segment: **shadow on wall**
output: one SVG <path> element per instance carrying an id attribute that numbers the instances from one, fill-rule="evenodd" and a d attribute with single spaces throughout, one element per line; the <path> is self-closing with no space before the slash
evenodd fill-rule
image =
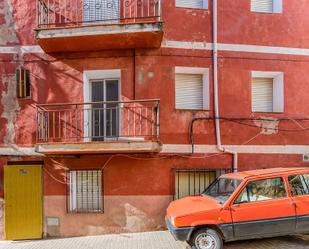
<path id="1" fill-rule="evenodd" d="M 6 83 L 10 88 L 11 92 L 10 100 L 17 104 L 16 112 L 17 118 L 13 117 L 9 120 L 7 118 L 7 127 L 6 131 L 12 139 L 16 134 L 16 138 L 4 143 L 5 145 L 16 144 L 27 146 L 32 146 L 36 141 L 36 104 L 53 103 L 61 103 L 81 101 L 82 97 L 82 86 L 81 73 L 72 68 L 69 67 L 61 61 L 57 61 L 53 58 L 45 54 L 28 54 L 23 56 L 24 61 L 23 66 L 31 71 L 31 99 L 17 99 L 16 94 L 16 81 L 15 77 Z M 8 130 L 12 126 L 14 131 Z M 8 111 L 12 114 L 12 108 Z M 8 90 L 6 95 L 9 94 Z"/>

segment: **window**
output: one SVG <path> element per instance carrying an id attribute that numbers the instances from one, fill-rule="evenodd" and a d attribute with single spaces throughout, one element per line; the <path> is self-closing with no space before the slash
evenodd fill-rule
<path id="1" fill-rule="evenodd" d="M 270 200 L 274 199 L 283 198 L 287 196 L 286 189 L 284 184 L 284 180 L 281 178 L 274 178 L 270 179 L 267 179 L 255 181 L 248 183 L 247 185 L 242 192 L 238 197 L 235 203 L 240 203 L 253 202 Z"/>
<path id="2" fill-rule="evenodd" d="M 217 171 L 202 170 L 176 170 L 175 175 L 175 199 L 184 198 L 182 197 L 199 195 L 216 179 Z"/>
<path id="3" fill-rule="evenodd" d="M 253 12 L 272 13 L 282 13 L 282 0 L 251 0 L 251 11 Z"/>
<path id="4" fill-rule="evenodd" d="M 175 0 L 176 2 L 176 7 L 191 8 L 208 9 L 208 0 Z"/>
<path id="5" fill-rule="evenodd" d="M 203 193 L 203 195 L 208 196 L 209 196 L 216 199 L 222 203 L 225 203 L 230 197 L 238 187 L 241 184 L 242 180 L 229 178 L 219 178 L 207 189 Z"/>
<path id="6" fill-rule="evenodd" d="M 102 201 L 102 174 L 101 170 L 77 170 L 75 171 L 70 171 L 68 175 L 68 183 L 69 181 L 68 187 L 69 197 L 68 206 L 69 204 L 68 210 L 71 212 L 103 212 Z"/>
<path id="7" fill-rule="evenodd" d="M 96 104 L 92 104 L 92 108 L 91 112 L 85 111 L 90 114 L 92 119 L 91 126 L 91 133 L 92 141 L 102 141 L 109 138 L 114 138 L 119 136 L 119 106 L 117 103 L 103 104 L 98 103 Z M 101 80 L 94 80 L 90 82 L 91 86 L 91 102 L 119 101 L 119 79 L 103 79 Z"/>
<path id="8" fill-rule="evenodd" d="M 253 78 L 252 81 L 252 111 L 255 112 L 273 112 L 273 79 L 271 78 Z"/>
<path id="9" fill-rule="evenodd" d="M 95 101 L 113 101 L 120 100 L 121 78 L 121 69 L 112 69 L 110 70 L 87 70 L 83 72 L 83 88 L 84 103 L 87 103 Z M 83 116 L 84 120 L 83 124 L 84 134 L 84 141 L 89 142 L 92 140 L 101 140 L 107 137 L 112 138 L 117 137 L 120 128 L 118 122 L 115 122 L 116 115 L 113 115 L 112 120 L 113 122 L 111 126 L 108 120 L 111 114 L 105 115 L 103 111 L 98 110 L 94 112 L 85 111 Z M 93 107 L 97 108 L 101 105 L 93 105 Z M 86 107 L 91 111 L 91 106 Z M 108 129 L 102 129 L 102 125 L 104 127 Z M 119 92 L 116 92 L 116 87 Z M 118 119 L 120 117 L 117 115 Z M 106 127 L 108 124 L 108 128 Z M 94 84 L 92 83 L 97 82 Z"/>
<path id="10" fill-rule="evenodd" d="M 209 109 L 209 70 L 206 68 L 200 68 L 180 67 L 176 67 L 175 70 L 176 75 L 175 76 L 175 93 L 176 109 L 198 110 Z"/>
<path id="11" fill-rule="evenodd" d="M 17 92 L 17 97 L 20 98 L 26 98 L 31 96 L 31 88 L 30 75 L 30 71 L 26 69 L 22 68 L 17 68 L 16 70 L 16 74 Z"/>
<path id="12" fill-rule="evenodd" d="M 251 80 L 252 86 L 252 112 L 284 112 L 284 80 L 283 73 L 277 72 L 261 72 L 253 71 L 252 74 L 252 82 Z"/>
<path id="13" fill-rule="evenodd" d="M 309 175 L 307 174 L 303 175 L 299 175 L 289 176 L 289 178 L 288 178 L 291 190 L 293 196 L 297 196 L 308 195 L 309 193 Z"/>
<path id="14" fill-rule="evenodd" d="M 116 20 L 120 18 L 120 5 L 119 1 L 109 1 L 103 0 L 105 1 L 89 0 L 83 0 L 83 22 L 99 21 L 112 20 Z M 126 6 L 132 3 L 129 3 L 125 2 L 123 8 L 129 8 Z"/>

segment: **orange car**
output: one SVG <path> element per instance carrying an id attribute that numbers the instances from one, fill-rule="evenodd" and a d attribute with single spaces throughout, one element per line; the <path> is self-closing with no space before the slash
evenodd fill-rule
<path id="1" fill-rule="evenodd" d="M 194 249 L 219 249 L 223 248 L 223 242 L 289 235 L 296 234 L 309 234 L 309 169 L 303 168 L 276 168 L 272 169 L 258 170 L 227 174 L 220 177 L 205 190 L 200 196 L 192 197 L 188 197 L 172 202 L 167 209 L 166 223 L 168 228 L 176 240 L 187 241 Z"/>

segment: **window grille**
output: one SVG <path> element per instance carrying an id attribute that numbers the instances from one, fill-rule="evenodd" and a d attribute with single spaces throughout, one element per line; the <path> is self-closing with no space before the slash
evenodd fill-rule
<path id="1" fill-rule="evenodd" d="M 102 170 L 75 170 L 69 172 L 67 176 L 68 182 L 68 192 L 67 196 L 68 200 L 67 203 L 69 212 L 103 212 L 102 189 Z"/>
<path id="2" fill-rule="evenodd" d="M 30 74 L 30 70 L 29 70 L 22 68 L 17 68 L 16 70 L 16 74 L 17 92 L 17 97 L 20 98 L 26 98 L 31 96 L 31 87 Z"/>
<path id="3" fill-rule="evenodd" d="M 201 194 L 212 182 L 214 182 L 217 177 L 228 172 L 227 170 L 221 170 L 199 169 L 195 169 L 191 170 L 183 169 L 176 169 L 175 172 L 175 194 L 174 199 L 179 199 L 188 196 L 197 196 Z"/>

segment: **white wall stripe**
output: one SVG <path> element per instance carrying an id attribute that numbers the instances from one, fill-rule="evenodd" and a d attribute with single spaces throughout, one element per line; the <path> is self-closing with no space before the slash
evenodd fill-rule
<path id="1" fill-rule="evenodd" d="M 40 46 L 0 46 L 0 54 L 10 54 L 27 53 L 44 53 L 44 52 Z"/>
<path id="2" fill-rule="evenodd" d="M 239 153 L 248 154 L 305 154 L 309 154 L 309 145 L 223 145 L 227 150 L 234 151 Z M 35 147 L 13 147 L 15 148 L 2 147 L 0 150 L 0 155 L 11 156 L 45 156 L 35 152 Z M 191 153 L 192 148 L 190 144 L 164 144 L 163 149 L 161 153 Z M 218 153 L 216 145 L 195 145 L 194 148 L 195 153 Z"/>
<path id="3" fill-rule="evenodd" d="M 213 47 L 212 43 L 202 42 L 197 42 L 183 41 L 179 41 L 163 40 L 163 41 L 161 45 L 162 47 L 167 48 L 185 49 L 189 49 L 204 50 L 212 50 L 212 46 Z"/>
<path id="4" fill-rule="evenodd" d="M 266 46 L 252 45 L 232 44 L 224 44 L 220 43 L 219 45 L 218 43 L 218 49 L 222 51 L 244 52 L 260 53 L 277 54 L 296 55 L 309 56 L 309 49 L 301 48 L 278 47 L 272 46 Z"/>
<path id="5" fill-rule="evenodd" d="M 21 49 L 22 53 L 44 53 L 43 49 L 39 46 L 22 46 Z"/>
<path id="6" fill-rule="evenodd" d="M 285 55 L 294 55 L 309 56 L 309 48 L 294 48 L 286 47 L 266 46 L 256 45 L 234 44 L 230 44 L 218 43 L 218 50 L 221 51 L 246 52 L 255 53 L 280 54 Z M 175 41 L 166 40 L 162 42 L 162 47 L 167 48 L 183 49 L 198 50 L 212 50 L 212 43 L 200 42 Z"/>
<path id="7" fill-rule="evenodd" d="M 20 147 L 14 146 L 13 148 L 11 147 L 4 147 L 0 148 L 0 155 L 7 156 L 45 156 L 36 152 L 34 147 Z"/>
<path id="8" fill-rule="evenodd" d="M 18 49 L 17 46 L 15 47 L 0 47 L 0 53 L 3 54 L 14 54 L 18 53 Z"/>
<path id="9" fill-rule="evenodd" d="M 287 47 L 265 46 L 256 45 L 234 44 L 228 44 L 218 43 L 218 50 L 221 51 L 243 52 L 256 53 L 275 54 L 288 55 L 292 55 L 309 56 L 309 48 L 293 48 Z M 192 50 L 212 50 L 212 43 L 202 42 L 178 41 L 165 40 L 161 43 L 163 48 L 185 49 Z M 0 54 L 7 54 L 28 53 L 45 53 L 40 46 L 0 46 Z"/>
<path id="10" fill-rule="evenodd" d="M 303 146 L 299 145 L 223 145 L 224 148 L 231 151 L 239 153 L 258 154 L 309 154 L 309 146 L 305 145 Z M 185 144 L 164 144 L 163 147 L 162 153 L 191 153 L 192 149 L 191 145 Z M 195 153 L 218 153 L 216 145 L 195 145 L 194 148 Z"/>

